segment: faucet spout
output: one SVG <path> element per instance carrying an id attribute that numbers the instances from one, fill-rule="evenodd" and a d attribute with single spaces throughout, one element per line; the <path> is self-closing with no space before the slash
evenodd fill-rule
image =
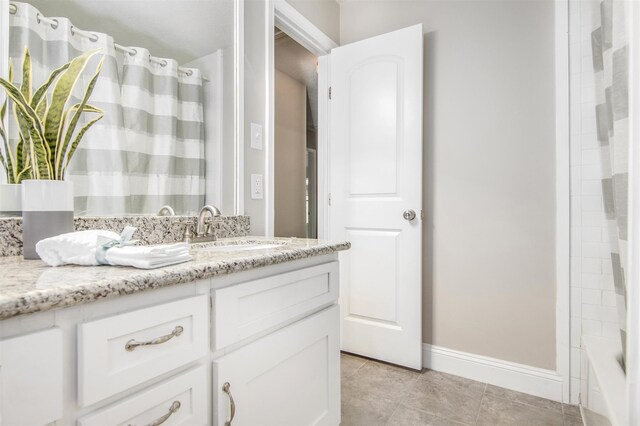
<path id="1" fill-rule="evenodd" d="M 209 235 L 213 235 L 213 240 L 215 240 L 215 236 L 213 233 L 213 228 L 207 227 L 206 220 L 207 216 L 211 216 L 214 221 L 222 215 L 219 209 L 211 205 L 205 205 L 200 211 L 198 219 L 196 230 L 196 237 L 204 237 Z M 211 231 L 208 230 L 211 229 Z"/>
<path id="2" fill-rule="evenodd" d="M 175 216 L 175 213 L 172 207 L 168 205 L 165 205 L 161 207 L 158 213 L 158 216 Z"/>

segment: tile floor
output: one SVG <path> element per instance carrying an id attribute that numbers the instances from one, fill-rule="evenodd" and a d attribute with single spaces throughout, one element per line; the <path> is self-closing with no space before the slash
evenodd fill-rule
<path id="1" fill-rule="evenodd" d="M 343 353 L 341 357 L 342 379 L 342 426 L 359 425 L 365 426 L 384 425 L 421 425 L 444 426 L 454 425 L 511 426 L 582 426 L 582 421 L 577 406 L 571 406 L 455 376 L 427 370 L 421 373 Z"/>

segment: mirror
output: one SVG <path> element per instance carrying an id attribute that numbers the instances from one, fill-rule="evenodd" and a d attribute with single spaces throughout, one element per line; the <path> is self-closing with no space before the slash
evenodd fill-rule
<path id="1" fill-rule="evenodd" d="M 67 108 L 80 102 L 102 56 L 104 64 L 87 103 L 103 112 L 104 116 L 84 134 L 66 170 L 65 179 L 73 182 L 76 215 L 93 215 L 157 214 L 162 206 L 169 204 L 177 214 L 196 214 L 203 204 L 214 204 L 225 214 L 236 214 L 236 156 L 237 149 L 235 81 L 236 61 L 234 45 L 235 0 L 26 0 L 19 2 L 0 0 L 0 5 L 7 6 L 9 26 L 2 25 L 1 39 L 8 40 L 8 57 L 13 67 L 13 83 L 22 82 L 22 65 L 25 47 L 29 49 L 32 72 L 32 86 L 36 88 L 44 82 L 52 71 L 86 51 L 100 49 L 99 53 L 88 62 L 66 104 Z M 10 146 L 15 150 L 21 136 L 11 106 L 6 117 Z M 84 110 L 76 129 L 86 126 L 97 114 L 94 110 Z M 4 101 L 4 92 L 0 92 L 0 102 Z"/>

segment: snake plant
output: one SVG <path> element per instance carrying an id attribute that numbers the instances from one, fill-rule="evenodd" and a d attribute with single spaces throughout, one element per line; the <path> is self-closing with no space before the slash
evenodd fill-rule
<path id="1" fill-rule="evenodd" d="M 87 130 L 104 116 L 103 111 L 87 103 L 97 81 L 104 58 L 100 59 L 93 75 L 85 89 L 84 94 L 80 102 L 68 105 L 73 90 L 90 59 L 97 54 L 98 50 L 86 52 L 51 72 L 45 82 L 34 90 L 32 86 L 31 61 L 28 49 L 25 48 L 22 63 L 22 80 L 19 86 L 12 84 L 12 66 L 9 71 L 9 81 L 0 77 L 0 85 L 8 95 L 0 109 L 0 120 L 4 122 L 8 98 L 13 102 L 13 113 L 18 131 L 18 142 L 12 147 L 5 128 L 0 122 L 0 135 L 4 147 L 0 152 L 0 161 L 5 170 L 8 183 L 18 183 L 26 179 L 64 180 L 65 174 L 70 161 Z M 84 112 L 97 114 L 76 132 L 76 128 L 81 116 Z"/>

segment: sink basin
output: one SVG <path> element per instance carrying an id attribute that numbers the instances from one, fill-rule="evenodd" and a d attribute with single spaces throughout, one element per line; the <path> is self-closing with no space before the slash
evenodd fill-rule
<path id="1" fill-rule="evenodd" d="M 286 243 L 281 243 L 269 241 L 267 242 L 259 242 L 239 243 L 219 244 L 203 246 L 198 246 L 197 249 L 202 251 L 213 252 L 239 252 L 261 250 L 271 249 L 283 247 Z"/>
<path id="2" fill-rule="evenodd" d="M 284 246 L 281 244 L 246 244 L 244 245 L 227 245 L 215 246 L 204 249 L 207 251 L 246 251 L 277 248 Z"/>

